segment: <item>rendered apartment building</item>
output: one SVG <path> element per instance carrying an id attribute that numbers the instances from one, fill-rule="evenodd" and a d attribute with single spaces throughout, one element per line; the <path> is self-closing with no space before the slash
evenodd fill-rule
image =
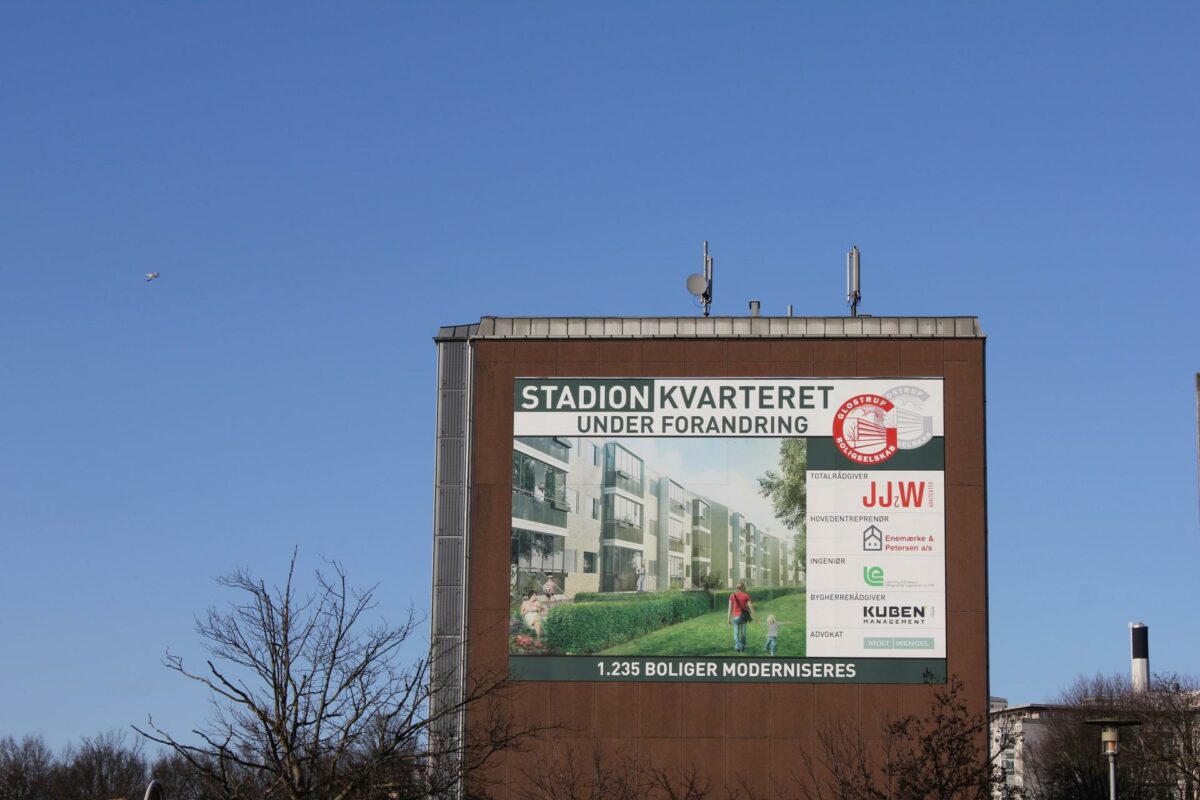
<path id="1" fill-rule="evenodd" d="M 719 501 L 697 493 L 647 464 L 639 454 L 621 442 L 589 437 L 522 437 L 514 439 L 510 567 L 512 587 L 521 590 L 541 587 L 550 579 L 565 593 L 642 591 L 699 587 L 705 575 L 717 574 L 725 587 L 744 579 L 750 585 L 783 585 L 797 582 L 790 541 L 771 536 Z"/>

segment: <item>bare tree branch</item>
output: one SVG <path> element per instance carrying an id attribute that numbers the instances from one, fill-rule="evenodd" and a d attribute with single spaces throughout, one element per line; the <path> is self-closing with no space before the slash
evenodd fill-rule
<path id="1" fill-rule="evenodd" d="M 217 581 L 238 598 L 225 609 L 209 609 L 195 626 L 210 656 L 202 673 L 187 668 L 182 658 L 168 653 L 163 665 L 205 688 L 213 705 L 213 715 L 185 741 L 157 727 L 151 719 L 140 735 L 170 748 L 181 761 L 216 787 L 225 800 L 254 796 L 289 800 L 429 797 L 462 789 L 467 776 L 482 775 L 497 753 L 518 748 L 548 726 L 528 723 L 514 715 L 506 674 L 474 674 L 453 703 L 432 676 L 430 655 L 402 665 L 401 654 L 422 621 L 410 610 L 399 626 L 377 621 L 376 588 L 351 589 L 342 565 L 332 560 L 316 576 L 311 594 L 299 592 L 294 551 L 283 586 L 271 587 L 242 568 Z M 472 720 L 464 735 L 442 736 L 438 731 L 470 710 Z"/>

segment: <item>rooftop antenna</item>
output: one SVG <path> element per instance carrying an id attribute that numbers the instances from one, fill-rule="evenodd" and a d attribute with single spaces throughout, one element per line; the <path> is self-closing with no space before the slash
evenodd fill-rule
<path id="1" fill-rule="evenodd" d="M 857 246 L 853 246 L 847 254 L 846 276 L 847 280 L 847 302 L 850 306 L 852 317 L 858 317 L 858 305 L 861 299 L 860 268 L 860 252 Z"/>
<path id="2" fill-rule="evenodd" d="M 703 316 L 708 317 L 712 300 L 713 288 L 713 260 L 708 251 L 708 241 L 705 239 L 703 254 L 703 274 L 691 274 L 687 280 L 687 290 L 698 299 L 703 308 Z"/>

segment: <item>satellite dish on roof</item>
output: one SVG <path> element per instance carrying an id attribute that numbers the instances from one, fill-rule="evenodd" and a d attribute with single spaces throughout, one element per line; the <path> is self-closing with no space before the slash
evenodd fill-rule
<path id="1" fill-rule="evenodd" d="M 688 291 L 699 301 L 698 305 L 703 308 L 704 316 L 708 317 L 712 298 L 713 276 L 713 260 L 708 251 L 708 242 L 705 240 L 703 258 L 704 274 L 693 274 L 688 277 L 686 284 Z"/>

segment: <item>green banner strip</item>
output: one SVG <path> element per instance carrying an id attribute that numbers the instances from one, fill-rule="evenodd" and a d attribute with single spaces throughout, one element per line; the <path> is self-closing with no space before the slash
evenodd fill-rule
<path id="1" fill-rule="evenodd" d="M 664 657 L 533 656 L 509 655 L 509 671 L 513 679 L 528 681 L 573 681 L 783 683 L 920 684 L 925 682 L 946 683 L 946 660 L 925 658 L 826 658 Z"/>
<path id="2" fill-rule="evenodd" d="M 903 470 L 945 470 L 944 437 L 935 437 L 921 447 L 911 450 L 899 450 L 889 459 L 879 464 L 867 465 L 858 464 L 848 459 L 838 451 L 832 437 L 807 437 L 808 470 L 874 471 Z"/>

